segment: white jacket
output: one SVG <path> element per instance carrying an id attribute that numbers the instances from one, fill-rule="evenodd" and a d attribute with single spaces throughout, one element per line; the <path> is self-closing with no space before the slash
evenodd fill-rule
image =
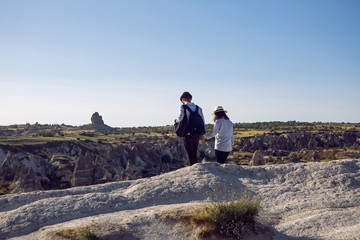
<path id="1" fill-rule="evenodd" d="M 232 146 L 234 145 L 233 124 L 230 120 L 227 120 L 223 118 L 221 118 L 217 120 L 216 119 L 212 132 L 209 133 L 205 135 L 206 139 L 211 139 L 209 138 L 215 137 L 215 149 L 219 151 L 228 152 L 232 151 Z"/>

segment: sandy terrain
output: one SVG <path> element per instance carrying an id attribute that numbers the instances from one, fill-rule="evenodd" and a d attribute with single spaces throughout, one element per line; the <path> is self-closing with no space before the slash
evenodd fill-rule
<path id="1" fill-rule="evenodd" d="M 90 225 L 96 227 L 108 239 L 191 239 L 195 239 L 190 230 L 179 224 L 163 220 L 163 215 L 176 209 L 186 209 L 198 206 L 214 196 L 222 196 L 226 199 L 232 194 L 248 190 L 260 196 L 262 209 L 259 215 L 259 221 L 271 228 L 271 233 L 255 236 L 251 239 L 360 239 L 360 160 L 339 160 L 326 163 L 307 163 L 250 167 L 227 164 L 209 163 L 198 164 L 154 177 L 132 181 L 118 182 L 53 191 L 38 191 L 29 193 L 0 196 L 0 239 L 56 239 L 55 233 L 61 229 Z"/>

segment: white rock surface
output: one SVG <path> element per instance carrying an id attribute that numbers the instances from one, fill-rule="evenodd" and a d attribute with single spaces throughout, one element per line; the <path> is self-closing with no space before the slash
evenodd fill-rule
<path id="1" fill-rule="evenodd" d="M 212 162 L 195 165 L 150 178 L 131 181 L 118 182 L 53 191 L 40 191 L 0 196 L 0 239 L 57 239 L 54 233 L 60 229 L 69 228 L 92 224 L 98 226 L 109 236 L 113 233 L 112 239 L 167 239 L 195 239 L 189 231 L 185 231 L 181 226 L 161 220 L 161 214 L 175 209 L 188 208 L 200 204 L 211 195 L 214 189 L 220 189 L 217 194 L 228 198 L 227 193 L 249 190 L 260 196 L 262 210 L 260 214 L 267 218 L 273 229 L 272 239 L 360 239 L 360 160 L 339 160 L 326 163 L 305 163 L 249 167 L 227 164 L 220 165 Z M 269 235 L 261 239 L 271 239 Z"/>

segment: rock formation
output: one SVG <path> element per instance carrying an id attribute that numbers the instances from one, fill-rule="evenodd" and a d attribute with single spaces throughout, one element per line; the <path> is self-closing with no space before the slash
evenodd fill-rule
<path id="1" fill-rule="evenodd" d="M 114 133 L 118 133 L 118 130 L 109 126 L 105 124 L 102 118 L 102 116 L 100 116 L 98 112 L 95 112 L 91 117 L 91 124 L 87 124 L 80 127 L 81 129 L 86 130 L 90 130 L 101 133 L 106 134 Z"/>
<path id="2" fill-rule="evenodd" d="M 88 151 L 86 151 L 85 155 L 81 154 L 77 162 L 76 163 L 75 167 L 71 181 L 71 186 L 80 186 L 89 185 L 93 183 L 93 178 L 95 167 L 95 162 L 92 156 L 92 154 Z"/>
<path id="3" fill-rule="evenodd" d="M 313 150 L 317 149 L 318 145 L 318 140 L 317 142 L 316 136 L 311 136 L 311 137 L 308 143 L 307 144 L 307 148 L 311 150 Z"/>
<path id="4" fill-rule="evenodd" d="M 103 116 L 100 116 L 98 112 L 95 112 L 91 117 L 91 123 L 95 125 L 101 125 L 99 126 L 105 125 L 103 120 L 102 117 Z"/>
<path id="5" fill-rule="evenodd" d="M 335 131 L 333 132 L 321 132 L 317 133 L 305 132 L 275 133 L 268 133 L 251 137 L 244 137 L 240 139 L 239 146 L 241 151 L 248 152 L 255 152 L 256 150 L 273 151 L 298 151 L 302 149 L 316 150 L 318 148 L 341 148 L 345 147 L 356 146 L 356 144 L 360 144 L 360 131 Z"/>
<path id="6" fill-rule="evenodd" d="M 46 176 L 46 169 L 44 172 L 44 178 L 39 178 L 36 172 L 37 164 L 43 164 L 43 162 L 39 161 L 39 157 L 33 156 L 30 157 L 23 153 L 13 154 L 9 151 L 8 153 L 0 166 L 0 184 L 1 182 L 0 189 L 2 184 L 6 185 L 6 188 L 14 192 L 28 192 L 36 190 L 45 190 L 41 184 L 40 180 L 42 179 L 45 186 L 49 180 Z M 47 168 L 46 164 L 42 167 Z"/>
<path id="7" fill-rule="evenodd" d="M 250 166 L 256 166 L 263 165 L 265 164 L 262 150 L 256 150 L 252 157 L 250 162 Z"/>
<path id="8" fill-rule="evenodd" d="M 90 141 L 71 141 L 49 142 L 45 144 L 17 146 L 0 145 L 0 193 L 4 193 L 66 188 L 73 186 L 78 186 L 102 183 L 112 181 L 144 178 L 175 170 L 183 167 L 186 160 L 186 155 L 184 151 L 182 142 L 176 138 L 135 136 L 130 138 L 123 143 L 103 144 Z M 236 146 L 238 151 L 251 152 L 261 151 L 253 155 L 252 165 L 264 164 L 263 154 L 281 159 L 292 162 L 299 162 L 298 158 L 316 161 L 320 161 L 320 158 L 335 159 L 337 153 L 346 154 L 340 151 L 331 151 L 325 152 L 320 149 L 326 147 L 343 148 L 348 146 L 353 147 L 359 146 L 360 133 L 356 131 L 345 131 L 341 132 L 303 133 L 299 132 L 266 134 L 241 138 Z M 199 144 L 198 160 L 214 161 L 214 141 L 206 141 Z M 293 151 L 297 151 L 297 157 L 290 158 L 289 153 Z"/>
<path id="9" fill-rule="evenodd" d="M 172 171 L 183 167 L 186 160 L 186 155 L 181 141 L 176 138 L 168 138 L 168 139 L 153 137 L 143 138 L 139 137 L 133 138 L 130 142 L 122 144 L 101 144 L 89 141 L 73 141 L 51 142 L 45 144 L 10 147 L 11 146 L 0 145 L 0 188 L 5 193 L 31 191 L 45 189 L 57 189 L 101 183 L 120 180 L 132 180 L 141 178 L 154 176 L 166 172 Z M 200 147 L 206 152 L 199 151 L 199 162 L 202 157 L 212 158 L 213 142 L 203 142 Z"/>
<path id="10" fill-rule="evenodd" d="M 21 168 L 20 173 L 18 180 L 18 188 L 23 190 L 23 192 L 29 192 L 37 190 L 44 190 L 44 189 L 41 184 L 37 175 L 33 169 L 31 168 L 27 169 L 25 168 Z"/>

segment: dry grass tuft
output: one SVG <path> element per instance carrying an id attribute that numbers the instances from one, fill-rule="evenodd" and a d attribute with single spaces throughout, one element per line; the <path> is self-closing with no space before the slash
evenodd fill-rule
<path id="1" fill-rule="evenodd" d="M 219 201 L 213 202 L 206 204 L 202 207 L 192 209 L 187 211 L 181 210 L 175 210 L 163 217 L 164 220 L 174 220 L 181 223 L 187 227 L 191 227 L 197 237 L 202 238 L 210 237 L 212 235 L 219 235 L 237 239 L 241 239 L 252 234 L 256 233 L 255 224 L 255 217 L 259 210 L 260 204 L 260 200 L 248 193 L 244 193 L 239 197 L 230 201 L 231 202 Z"/>
<path id="2" fill-rule="evenodd" d="M 63 238 L 63 239 L 78 240 L 99 240 L 103 239 L 100 236 L 99 228 L 94 225 L 89 225 L 87 226 L 75 228 L 69 228 L 58 231 L 54 234 L 56 235 Z"/>

